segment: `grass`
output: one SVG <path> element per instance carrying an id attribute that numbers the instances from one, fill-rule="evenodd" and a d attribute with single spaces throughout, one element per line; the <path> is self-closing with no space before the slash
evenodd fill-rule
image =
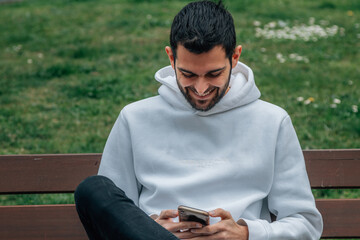
<path id="1" fill-rule="evenodd" d="M 158 83 L 152 78 L 156 70 L 169 64 L 164 49 L 167 43 L 172 17 L 189 1 L 125 1 L 105 0 L 101 1 L 83 0 L 33 0 L 1 5 L 0 14 L 0 154 L 51 153 L 83 153 L 102 152 L 106 139 L 119 112 L 128 103 L 157 94 Z M 226 0 L 226 4 L 233 15 L 237 32 L 238 43 L 244 45 L 241 60 L 252 68 L 263 99 L 285 108 L 291 116 L 303 149 L 332 148 L 360 148 L 360 117 L 354 106 L 360 107 L 359 51 L 360 47 L 360 2 L 356 0 L 341 1 L 331 0 L 307 1 L 275 0 L 268 1 L 254 0 Z M 254 22 L 258 21 L 263 28 L 266 23 L 284 21 L 289 27 L 308 23 L 312 17 L 317 25 L 321 20 L 326 21 L 328 26 L 338 26 L 344 30 L 343 34 L 306 42 L 302 40 L 268 39 L 256 37 Z M 0 196 L 1 204 L 72 203 L 72 194 L 52 195 L 10 195 Z M 359 198 L 359 190 L 323 191 L 316 190 L 314 196 L 327 198 L 346 197 Z M 292 60 L 289 56 L 294 53 L 306 57 L 310 62 Z M 285 57 L 285 62 L 281 63 L 277 57 L 278 53 Z M 298 101 L 299 97 L 313 100 L 308 104 L 304 101 Z M 339 99 L 341 103 L 334 104 L 335 99 Z"/>

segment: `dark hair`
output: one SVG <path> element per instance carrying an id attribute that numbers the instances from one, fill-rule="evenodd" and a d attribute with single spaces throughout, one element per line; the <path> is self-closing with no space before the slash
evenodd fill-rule
<path id="1" fill-rule="evenodd" d="M 217 3 L 210 1 L 201 1 L 189 3 L 176 15 L 171 26 L 170 43 L 175 59 L 176 57 L 176 52 L 178 44 L 182 45 L 191 52 L 198 54 L 209 51 L 214 47 L 218 45 L 223 46 L 227 57 L 231 59 L 236 43 L 236 37 L 234 24 L 232 16 L 225 8 L 221 0 Z"/>

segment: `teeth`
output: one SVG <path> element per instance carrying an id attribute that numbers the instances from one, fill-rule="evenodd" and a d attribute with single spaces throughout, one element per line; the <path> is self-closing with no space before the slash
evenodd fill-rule
<path id="1" fill-rule="evenodd" d="M 199 96 L 202 97 L 209 95 L 213 90 L 212 90 L 210 91 L 209 91 L 203 94 L 198 94 L 200 93 L 194 92 L 194 93 Z"/>
<path id="2" fill-rule="evenodd" d="M 200 96 L 201 97 L 207 96 L 209 93 L 201 94 L 196 93 L 196 95 Z"/>

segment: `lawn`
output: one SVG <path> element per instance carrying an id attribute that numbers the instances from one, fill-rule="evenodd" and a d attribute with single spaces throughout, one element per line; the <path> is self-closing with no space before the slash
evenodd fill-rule
<path id="1" fill-rule="evenodd" d="M 31 0 L 0 5 L 0 154 L 83 153 L 102 152 L 106 139 L 119 112 L 127 104 L 140 99 L 156 95 L 159 86 L 153 76 L 158 69 L 169 64 L 164 48 L 168 43 L 169 31 L 173 17 L 188 1 L 82 0 Z M 262 93 L 261 99 L 274 103 L 286 109 L 291 116 L 303 149 L 336 148 L 360 148 L 360 76 L 360 0 L 339 1 L 333 0 L 306 1 L 280 0 L 263 1 L 259 0 L 224 0 L 233 15 L 236 27 L 238 43 L 244 47 L 241 60 L 253 69 L 256 82 Z M 45 203 L 49 202 L 66 203 L 73 202 L 71 194 L 60 195 L 0 196 L 1 204 Z M 360 197 L 358 190 L 343 190 L 338 192 L 314 191 L 315 197 Z"/>

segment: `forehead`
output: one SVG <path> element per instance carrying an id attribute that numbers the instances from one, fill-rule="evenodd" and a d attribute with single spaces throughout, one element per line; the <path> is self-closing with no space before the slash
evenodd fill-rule
<path id="1" fill-rule="evenodd" d="M 202 74 L 200 73 L 205 73 L 212 70 L 222 68 L 228 65 L 229 61 L 226 56 L 225 49 L 221 46 L 216 46 L 209 51 L 199 54 L 193 53 L 188 50 L 182 45 L 178 45 L 176 53 L 176 67 L 182 68 L 192 72 Z"/>

